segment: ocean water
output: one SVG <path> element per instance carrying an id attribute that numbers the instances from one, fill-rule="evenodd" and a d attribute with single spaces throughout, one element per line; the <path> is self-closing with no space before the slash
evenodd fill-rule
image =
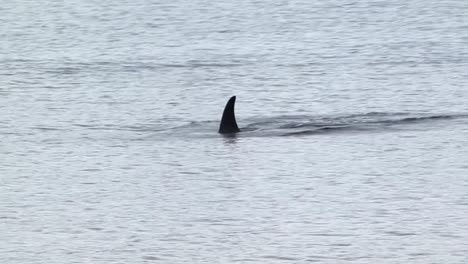
<path id="1" fill-rule="evenodd" d="M 106 1 L 22 1 L 4 2 L 0 7 L 0 258 L 1 264 L 130 263 L 468 263 L 468 2 L 463 0 L 277 1 L 178 1 L 128 0 Z M 232 137 L 216 133 L 224 106 L 231 95 L 237 95 L 237 119 L 242 132 Z"/>

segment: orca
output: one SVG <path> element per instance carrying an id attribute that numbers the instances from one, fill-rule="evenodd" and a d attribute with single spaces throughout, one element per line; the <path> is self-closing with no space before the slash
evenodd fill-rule
<path id="1" fill-rule="evenodd" d="M 240 129 L 239 129 L 236 121 L 234 108 L 235 106 L 236 96 L 232 96 L 228 101 L 226 104 L 221 120 L 218 132 L 222 134 L 231 134 L 240 132 Z"/>

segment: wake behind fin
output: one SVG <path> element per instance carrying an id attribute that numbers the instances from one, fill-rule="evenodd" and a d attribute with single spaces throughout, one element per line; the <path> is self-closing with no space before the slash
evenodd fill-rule
<path id="1" fill-rule="evenodd" d="M 240 129 L 239 129 L 236 121 L 234 108 L 235 106 L 236 96 L 232 96 L 228 101 L 225 107 L 218 132 L 221 133 L 235 133 L 240 132 Z"/>

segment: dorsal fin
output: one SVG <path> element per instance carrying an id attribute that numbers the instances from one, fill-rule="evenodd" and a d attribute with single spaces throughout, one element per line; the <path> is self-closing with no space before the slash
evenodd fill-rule
<path id="1" fill-rule="evenodd" d="M 232 96 L 227 103 L 224 110 L 219 129 L 218 133 L 236 133 L 241 131 L 238 127 L 235 117 L 235 113 L 234 108 L 235 106 L 236 96 Z"/>

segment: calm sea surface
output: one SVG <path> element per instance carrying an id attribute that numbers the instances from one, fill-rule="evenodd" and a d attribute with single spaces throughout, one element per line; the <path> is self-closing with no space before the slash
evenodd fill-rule
<path id="1" fill-rule="evenodd" d="M 4 1 L 0 7 L 0 260 L 1 264 L 125 263 L 331 263 L 468 263 L 468 4 L 467 0 L 273 1 L 182 1 L 178 0 L 34 1 Z M 227 98 L 237 94 L 237 120 L 243 132 L 234 137 L 224 137 L 216 131 Z"/>

